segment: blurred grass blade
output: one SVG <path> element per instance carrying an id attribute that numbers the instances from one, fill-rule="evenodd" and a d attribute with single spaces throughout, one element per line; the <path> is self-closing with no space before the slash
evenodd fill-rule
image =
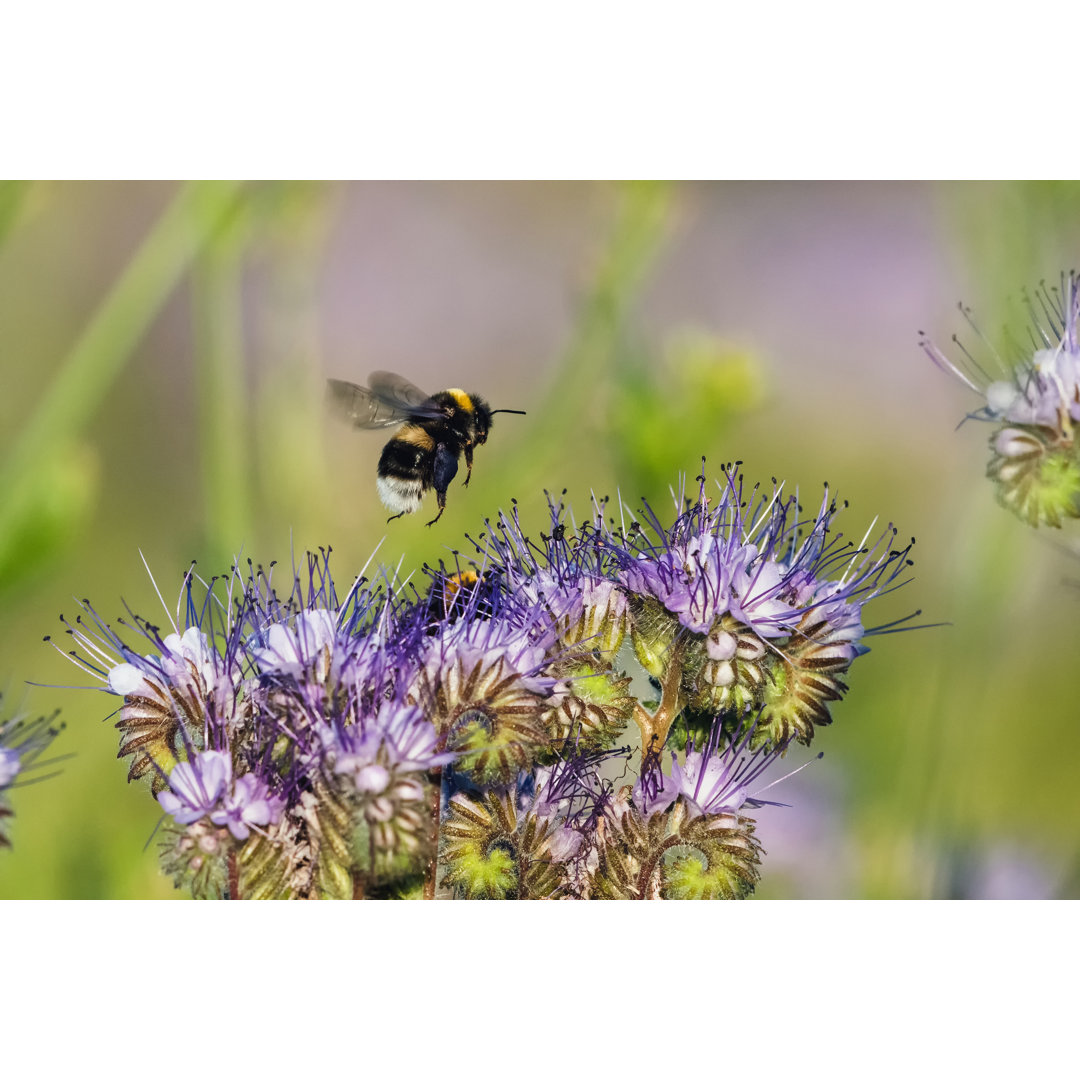
<path id="1" fill-rule="evenodd" d="M 10 556 L 20 548 L 19 536 L 32 531 L 43 493 L 42 476 L 48 472 L 51 456 L 69 446 L 99 406 L 140 339 L 199 250 L 213 236 L 242 188 L 241 182 L 189 182 L 178 193 L 127 266 L 67 358 L 17 440 L 0 474 L 0 582 L 6 583 L 19 573 Z"/>
<path id="2" fill-rule="evenodd" d="M 199 433 L 205 513 L 205 536 L 215 561 L 230 561 L 237 550 L 251 539 L 248 398 L 245 387 L 243 304 L 243 263 L 250 232 L 248 214 L 231 215 L 227 227 L 218 229 L 195 260 L 192 275 L 192 295 L 196 348 L 196 375 Z"/>
<path id="3" fill-rule="evenodd" d="M 545 403 L 529 411 L 543 418 L 543 451 L 533 456 L 525 469 L 519 469 L 517 483 L 524 490 L 546 474 L 549 464 L 562 459 L 565 449 L 589 427 L 602 427 L 615 377 L 622 329 L 626 318 L 668 232 L 672 218 L 673 192 L 668 184 L 650 181 L 621 184 L 619 188 L 615 219 L 572 337 Z"/>

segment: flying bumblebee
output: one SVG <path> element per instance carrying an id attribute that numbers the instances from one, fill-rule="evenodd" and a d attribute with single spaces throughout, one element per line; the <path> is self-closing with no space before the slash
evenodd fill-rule
<path id="1" fill-rule="evenodd" d="M 377 469 L 377 488 L 383 504 L 394 512 L 388 522 L 420 508 L 425 491 L 435 488 L 439 512 L 427 525 L 433 525 L 445 510 L 446 490 L 457 473 L 462 451 L 468 470 L 463 486 L 468 486 L 472 469 L 474 448 L 486 441 L 496 412 L 525 413 L 519 410 L 492 410 L 482 398 L 455 388 L 428 395 L 400 376 L 385 371 L 370 374 L 367 388 L 337 379 L 328 380 L 329 396 L 333 409 L 357 428 L 379 428 L 399 424 L 403 425 L 384 446 Z"/>

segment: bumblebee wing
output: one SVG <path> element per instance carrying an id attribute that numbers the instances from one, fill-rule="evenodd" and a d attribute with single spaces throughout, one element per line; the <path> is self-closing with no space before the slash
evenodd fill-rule
<path id="1" fill-rule="evenodd" d="M 376 371 L 369 376 L 368 383 L 371 393 L 387 406 L 417 419 L 444 417 L 443 410 L 432 404 L 429 395 L 399 375 L 383 371 Z"/>
<path id="2" fill-rule="evenodd" d="M 357 428 L 378 428 L 390 426 L 410 419 L 416 411 L 403 404 L 396 405 L 375 393 L 370 389 L 346 381 L 328 379 L 328 398 L 333 409 L 344 419 Z"/>

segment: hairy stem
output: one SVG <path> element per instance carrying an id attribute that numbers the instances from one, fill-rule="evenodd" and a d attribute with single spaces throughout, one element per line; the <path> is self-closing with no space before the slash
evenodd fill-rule
<path id="1" fill-rule="evenodd" d="M 684 646 L 682 638 L 678 638 L 672 644 L 668 661 L 661 684 L 662 688 L 661 700 L 654 714 L 650 714 L 639 701 L 635 706 L 634 718 L 641 732 L 642 748 L 642 762 L 659 754 L 666 741 L 669 730 L 681 708 L 680 691 L 682 674 Z"/>
<path id="2" fill-rule="evenodd" d="M 231 900 L 241 900 L 239 882 L 239 871 L 237 853 L 235 849 L 229 851 L 227 858 L 228 872 L 228 898 Z"/>
<path id="3" fill-rule="evenodd" d="M 437 882 L 442 789 L 442 766 L 431 771 L 432 789 L 429 807 L 430 811 L 429 846 L 430 852 L 423 894 L 425 900 L 435 900 Z"/>

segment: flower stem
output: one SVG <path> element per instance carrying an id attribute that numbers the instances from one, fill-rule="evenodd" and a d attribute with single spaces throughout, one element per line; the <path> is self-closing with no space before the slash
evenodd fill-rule
<path id="1" fill-rule="evenodd" d="M 665 744 L 670 727 L 679 713 L 681 706 L 680 696 L 684 646 L 681 637 L 672 644 L 669 658 L 662 682 L 662 697 L 655 713 L 651 715 L 639 701 L 635 707 L 634 718 L 641 732 L 643 764 L 649 757 L 656 757 Z"/>
<path id="2" fill-rule="evenodd" d="M 431 817 L 429 832 L 430 853 L 423 895 L 425 900 L 435 900 L 437 883 L 442 790 L 442 766 L 431 771 L 432 789 L 429 808 Z"/>
<path id="3" fill-rule="evenodd" d="M 228 873 L 228 898 L 231 900 L 237 900 L 241 899 L 239 886 L 239 871 L 238 864 L 237 853 L 234 849 L 229 852 L 227 857 Z"/>

